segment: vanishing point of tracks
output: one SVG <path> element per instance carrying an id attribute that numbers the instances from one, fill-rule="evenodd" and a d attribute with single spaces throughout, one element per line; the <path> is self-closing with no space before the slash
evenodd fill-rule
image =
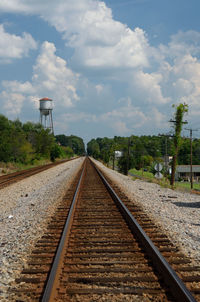
<path id="1" fill-rule="evenodd" d="M 189 260 L 176 249 L 168 239 L 150 220 L 137 205 L 131 204 L 121 192 L 121 200 L 110 187 L 106 189 L 105 185 L 106 179 L 102 180 L 89 160 L 86 160 L 85 168 L 77 177 L 72 187 L 66 194 L 50 223 L 46 232 L 39 241 L 29 260 L 28 267 L 22 271 L 21 277 L 17 280 L 15 286 L 12 290 L 15 301 L 78 301 L 82 302 L 91 301 L 186 301 L 200 301 L 200 279 L 198 267 L 192 267 Z M 169 265 L 168 261 L 175 268 L 177 275 Z M 160 252 L 164 255 L 168 262 L 162 257 Z M 190 293 L 183 282 L 190 288 Z M 79 188 L 74 195 L 77 184 Z M 135 221 L 135 217 L 139 221 L 140 225 Z M 120 201 L 123 200 L 126 206 Z"/>

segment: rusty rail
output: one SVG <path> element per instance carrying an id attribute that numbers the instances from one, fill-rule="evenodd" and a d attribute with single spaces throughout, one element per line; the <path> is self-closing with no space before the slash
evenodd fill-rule
<path id="1" fill-rule="evenodd" d="M 151 240 L 144 231 L 133 216 L 128 209 L 117 195 L 113 189 L 99 170 L 92 162 L 97 172 L 101 178 L 106 187 L 116 204 L 130 228 L 135 235 L 139 239 L 146 250 L 151 257 L 155 266 L 162 276 L 166 283 L 172 290 L 174 296 L 178 301 L 185 302 L 195 302 L 195 299 L 182 281 L 166 260 L 155 246 Z"/>
<path id="2" fill-rule="evenodd" d="M 67 302 L 70 297 L 75 298 L 75 295 L 88 295 L 88 301 L 93 301 L 93 295 L 130 295 L 141 295 L 146 294 L 159 296 L 174 301 L 173 297 L 178 301 L 196 301 L 185 285 L 160 253 L 164 251 L 169 252 L 170 257 L 176 249 L 163 245 L 157 249 L 151 240 L 155 228 L 146 215 L 139 218 L 140 226 L 134 217 L 139 217 L 139 210 L 131 207 L 120 193 L 115 192 L 102 173 L 95 167 L 97 174 L 90 165 L 86 166 L 86 159 L 84 169 L 79 173 L 80 179 L 77 175 L 70 199 L 66 196 L 67 213 L 61 216 L 65 206 L 59 208 L 60 218 L 55 218 L 50 227 L 50 238 L 59 237 L 60 244 L 57 248 L 57 243 L 51 244 L 51 239 L 46 242 L 42 241 L 33 255 L 32 265 L 37 265 L 35 269 L 24 270 L 24 274 L 31 274 L 32 277 L 21 278 L 18 282 L 35 282 L 39 284 L 30 288 L 33 292 L 37 289 L 36 296 L 40 297 L 38 301 L 54 301 L 55 297 L 61 301 L 67 297 Z M 163 242 L 167 241 L 165 236 L 154 234 L 156 240 Z M 44 257 L 50 258 L 48 262 L 49 268 L 39 266 L 43 262 Z M 172 259 L 180 261 L 180 252 Z M 19 292 L 27 292 L 28 288 L 19 288 Z M 35 261 L 35 257 L 39 257 L 41 251 L 41 261 Z M 191 292 L 199 294 L 199 289 L 197 288 Z M 185 258 L 181 263 L 188 263 Z M 35 273 L 42 274 L 36 278 Z M 148 232 L 149 238 L 142 228 Z M 50 265 L 54 257 L 55 261 Z M 183 269 L 188 269 L 184 265 Z M 49 238 L 48 234 L 44 237 Z M 150 231 L 147 230 L 150 225 Z M 65 245 L 65 251 L 62 250 Z M 198 279 L 192 278 L 193 281 Z M 40 285 L 40 277 L 42 285 Z"/>
<path id="3" fill-rule="evenodd" d="M 80 193 L 81 185 L 83 177 L 85 170 L 85 161 L 82 171 L 76 190 L 73 199 L 69 212 L 60 241 L 59 246 L 57 250 L 48 280 L 45 289 L 41 302 L 46 302 L 50 300 L 53 291 L 56 286 L 57 280 L 57 274 L 58 268 L 60 265 L 62 261 L 63 253 L 63 249 L 65 245 L 65 243 L 68 239 L 72 223 L 74 213 L 79 194 Z"/>
<path id="4" fill-rule="evenodd" d="M 44 165 L 39 166 L 24 170 L 19 171 L 4 175 L 0 176 L 0 189 L 26 178 L 41 172 L 58 165 L 75 159 L 77 158 L 71 158 L 73 159 L 62 160 L 57 162 L 51 163 Z"/>

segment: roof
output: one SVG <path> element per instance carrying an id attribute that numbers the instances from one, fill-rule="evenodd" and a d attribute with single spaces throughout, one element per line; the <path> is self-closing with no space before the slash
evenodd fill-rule
<path id="1" fill-rule="evenodd" d="M 176 172 L 183 173 L 190 172 L 190 165 L 177 165 L 176 170 Z M 195 172 L 200 172 L 200 165 L 192 165 L 192 171 Z"/>
<path id="2" fill-rule="evenodd" d="M 43 97 L 45 98 L 40 99 L 40 101 L 48 101 L 46 100 L 51 101 L 53 100 L 47 97 Z"/>

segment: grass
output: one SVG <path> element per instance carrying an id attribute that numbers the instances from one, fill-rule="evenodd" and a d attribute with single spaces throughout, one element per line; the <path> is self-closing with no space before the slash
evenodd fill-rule
<path id="1" fill-rule="evenodd" d="M 136 175 L 140 177 L 148 178 L 150 179 L 155 178 L 153 173 L 145 171 L 133 169 L 132 169 L 128 171 L 131 172 L 129 173 Z"/>
<path id="2" fill-rule="evenodd" d="M 171 188 L 169 181 L 169 180 L 163 177 L 162 179 L 156 179 L 153 173 L 148 172 L 140 170 L 132 169 L 128 171 L 129 172 L 139 177 L 143 177 L 146 180 L 151 182 L 156 183 L 163 187 L 167 188 Z M 191 190 L 191 186 L 190 182 L 175 182 L 175 187 L 173 188 L 179 190 L 190 191 Z M 193 189 L 200 190 L 200 183 L 193 183 Z"/>
<path id="3" fill-rule="evenodd" d="M 187 189 L 191 189 L 191 185 L 190 182 L 176 182 L 175 185 L 176 187 L 181 188 Z M 200 183 L 193 183 L 193 189 L 200 190 Z"/>
<path id="4" fill-rule="evenodd" d="M 6 163 L 2 162 L 0 162 L 0 175 L 12 173 L 18 171 L 24 170 L 27 169 L 41 165 L 43 165 L 49 163 L 50 161 L 45 159 L 41 159 L 41 160 L 34 161 L 34 164 L 29 164 L 27 165 L 18 163 L 10 162 Z"/>

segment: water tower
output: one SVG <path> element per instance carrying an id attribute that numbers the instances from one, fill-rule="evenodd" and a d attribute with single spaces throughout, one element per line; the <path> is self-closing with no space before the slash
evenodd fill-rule
<path id="1" fill-rule="evenodd" d="M 51 133 L 54 134 L 53 126 L 52 109 L 53 111 L 52 103 L 52 99 L 46 98 L 46 97 L 39 100 L 40 104 L 39 111 L 40 109 L 40 122 L 43 126 L 46 129 L 50 129 Z"/>

